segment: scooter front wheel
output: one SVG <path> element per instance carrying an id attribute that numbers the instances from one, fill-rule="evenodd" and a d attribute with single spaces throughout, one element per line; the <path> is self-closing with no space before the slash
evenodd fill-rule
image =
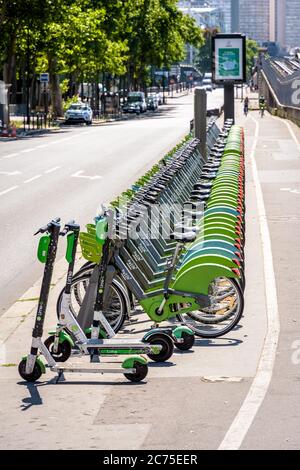
<path id="1" fill-rule="evenodd" d="M 143 364 L 136 362 L 134 364 L 134 369 L 135 367 L 136 371 L 135 373 L 125 373 L 124 376 L 130 381 L 136 383 L 140 382 L 143 380 L 144 380 L 148 373 L 148 366 L 147 364 Z"/>
<path id="2" fill-rule="evenodd" d="M 25 381 L 33 383 L 37 381 L 42 375 L 42 371 L 37 361 L 35 364 L 32 373 L 28 374 L 26 372 L 26 365 L 27 361 L 26 359 L 22 359 L 19 364 L 18 369 L 18 371 L 20 375 Z"/>
<path id="3" fill-rule="evenodd" d="M 66 340 L 61 343 L 58 344 L 58 347 L 56 353 L 54 350 L 54 346 L 55 336 L 52 335 L 47 338 L 44 344 L 45 344 L 51 355 L 56 362 L 65 362 L 70 358 L 72 350 L 70 343 Z"/>

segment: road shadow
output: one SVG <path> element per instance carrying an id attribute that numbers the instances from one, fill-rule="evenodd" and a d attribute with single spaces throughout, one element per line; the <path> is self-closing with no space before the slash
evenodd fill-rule
<path id="1" fill-rule="evenodd" d="M 217 338 L 213 339 L 197 338 L 195 341 L 194 346 L 201 347 L 219 348 L 222 347 L 222 348 L 227 347 L 235 347 L 240 345 L 244 343 L 243 340 L 234 338 Z"/>
<path id="2" fill-rule="evenodd" d="M 22 136 L 18 136 L 17 139 L 16 139 L 10 142 L 15 142 L 27 140 L 40 140 L 51 135 L 62 135 L 67 133 L 68 132 L 64 129 L 60 127 L 59 128 L 51 130 L 48 130 L 44 132 L 26 135 Z"/>
<path id="3" fill-rule="evenodd" d="M 22 411 L 26 411 L 32 407 L 33 406 L 39 406 L 43 404 L 43 401 L 41 397 L 39 392 L 38 387 L 45 384 L 45 382 L 37 383 L 36 384 L 24 382 L 19 382 L 16 384 L 26 387 L 29 394 L 29 396 L 25 398 L 22 399 L 22 403 L 20 407 Z"/>

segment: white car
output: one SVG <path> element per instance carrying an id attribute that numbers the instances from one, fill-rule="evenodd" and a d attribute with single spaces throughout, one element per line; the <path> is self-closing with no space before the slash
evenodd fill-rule
<path id="1" fill-rule="evenodd" d="M 73 103 L 68 109 L 65 114 L 65 122 L 67 123 L 76 122 L 87 123 L 85 124 L 90 125 L 92 124 L 93 112 L 92 110 L 87 104 L 83 103 Z"/>
<path id="2" fill-rule="evenodd" d="M 212 92 L 212 85 L 210 85 L 206 84 L 208 85 L 203 85 L 202 84 L 201 89 L 203 89 L 208 92 Z"/>

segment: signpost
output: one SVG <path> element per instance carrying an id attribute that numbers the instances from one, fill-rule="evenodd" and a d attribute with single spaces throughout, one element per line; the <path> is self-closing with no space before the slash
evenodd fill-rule
<path id="1" fill-rule="evenodd" d="M 43 94 L 44 108 L 44 112 L 46 116 L 48 113 L 48 97 L 47 86 L 49 82 L 49 73 L 41 73 L 40 76 L 40 83 L 43 84 Z"/>
<path id="2" fill-rule="evenodd" d="M 213 73 L 212 79 L 215 84 L 224 86 L 224 106 L 225 120 L 230 118 L 234 120 L 235 116 L 234 107 L 234 86 L 237 84 L 242 84 L 246 82 L 246 37 L 242 34 L 215 34 L 212 39 L 212 69 Z"/>
<path id="3" fill-rule="evenodd" d="M 40 76 L 40 83 L 49 83 L 49 73 L 41 73 Z"/>

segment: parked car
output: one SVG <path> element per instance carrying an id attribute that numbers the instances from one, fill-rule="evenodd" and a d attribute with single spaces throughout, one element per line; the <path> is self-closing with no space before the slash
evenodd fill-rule
<path id="1" fill-rule="evenodd" d="M 158 92 L 150 92 L 149 94 L 148 92 L 148 97 L 152 97 L 156 98 L 157 102 L 159 106 L 163 104 L 163 98 L 162 93 Z"/>
<path id="2" fill-rule="evenodd" d="M 65 114 L 65 121 L 66 123 L 77 122 L 82 122 L 88 124 L 86 125 L 90 125 L 92 124 L 93 112 L 91 108 L 86 103 L 82 103 L 78 102 L 80 103 L 74 103 L 70 105 Z"/>
<path id="3" fill-rule="evenodd" d="M 125 112 L 132 113 L 137 113 L 137 114 L 145 112 L 147 110 L 147 106 L 145 96 L 146 95 L 142 92 L 129 92 L 127 96 L 127 101 L 123 107 L 123 111 Z"/>
<path id="4" fill-rule="evenodd" d="M 156 111 L 158 108 L 158 101 L 156 96 L 152 95 L 151 95 L 146 98 L 147 108 L 149 110 Z"/>
<path id="5" fill-rule="evenodd" d="M 122 107 L 123 112 L 126 113 L 134 113 L 139 114 L 141 113 L 141 109 L 140 104 L 136 102 L 132 102 L 130 103 L 126 102 Z"/>
<path id="6" fill-rule="evenodd" d="M 202 88 L 209 92 L 212 92 L 213 88 L 212 81 L 210 78 L 205 78 L 204 80 L 203 78 L 202 84 Z"/>

